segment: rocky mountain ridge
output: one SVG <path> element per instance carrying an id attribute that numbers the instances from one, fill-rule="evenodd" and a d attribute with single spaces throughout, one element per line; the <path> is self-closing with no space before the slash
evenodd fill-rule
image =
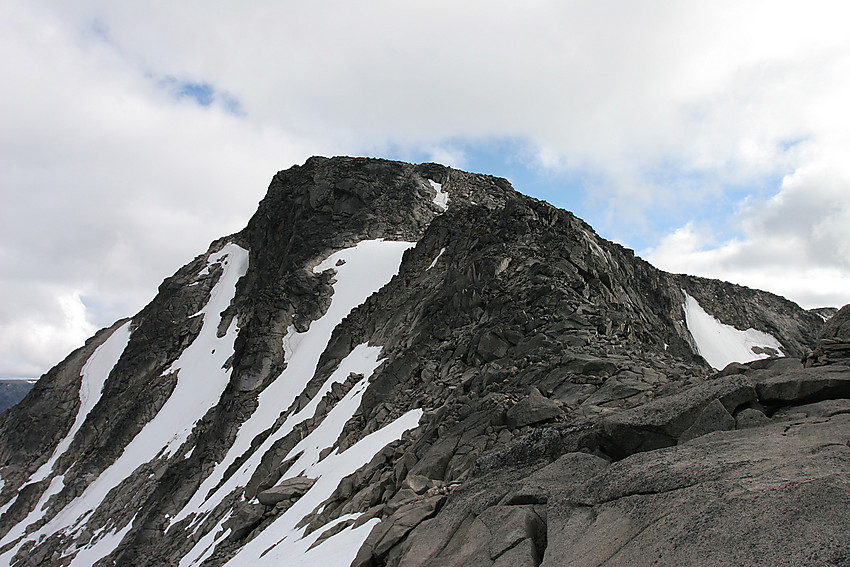
<path id="1" fill-rule="evenodd" d="M 832 482 L 846 477 L 845 385 L 850 377 L 840 346 L 846 335 L 841 311 L 825 328 L 823 318 L 775 295 L 714 280 L 662 273 L 621 246 L 604 240 L 576 216 L 515 192 L 505 180 L 429 164 L 415 165 L 364 158 L 315 158 L 278 174 L 245 230 L 220 240 L 162 284 L 155 299 L 137 315 L 100 332 L 41 379 L 26 400 L 0 418 L 0 513 L 0 556 L 11 565 L 117 564 L 122 565 L 437 565 L 632 565 L 651 557 L 658 564 L 778 564 L 775 555 L 740 554 L 737 550 L 785 524 L 763 508 L 770 497 L 794 510 L 794 500 L 774 492 L 801 481 L 804 452 L 822 451 L 811 490 L 793 497 L 817 505 L 827 492 L 834 501 L 806 520 L 813 526 L 832 522 L 813 545 L 785 536 L 786 564 L 838 564 L 846 545 L 836 507 L 847 495 Z M 713 369 L 703 357 L 718 350 L 696 331 L 705 328 L 733 342 L 749 329 L 776 339 L 747 347 L 754 362 Z M 726 513 L 735 491 L 762 519 Z M 694 530 L 699 517 L 719 518 L 720 528 Z M 723 540 L 736 541 L 732 550 L 709 552 Z M 789 463 L 785 476 L 774 473 L 777 460 Z M 745 455 L 759 455 L 749 467 L 737 464 Z M 778 534 L 759 546 L 780 546 Z"/>

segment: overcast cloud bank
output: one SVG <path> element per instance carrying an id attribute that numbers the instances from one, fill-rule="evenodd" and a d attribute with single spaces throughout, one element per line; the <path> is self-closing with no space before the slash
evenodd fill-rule
<path id="1" fill-rule="evenodd" d="M 850 39 L 844 29 L 850 10 L 844 2 L 562 2 L 309 2 L 67 2 L 0 0 L 0 68 L 7 80 L 0 94 L 0 225 L 0 375 L 40 375 L 98 328 L 135 312 L 151 299 L 159 282 L 221 235 L 241 229 L 253 211 L 273 173 L 316 154 L 415 156 L 464 167 L 474 162 L 480 146 L 506 139 L 504 163 L 520 161 L 539 179 L 579 179 L 567 188 L 556 184 L 534 194 L 587 218 L 602 235 L 632 247 L 663 269 L 721 278 L 783 294 L 806 307 L 850 303 L 850 116 Z"/>

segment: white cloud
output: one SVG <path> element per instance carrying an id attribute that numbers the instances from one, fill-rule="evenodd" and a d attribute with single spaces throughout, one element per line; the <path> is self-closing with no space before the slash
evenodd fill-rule
<path id="1" fill-rule="evenodd" d="M 0 25 L 0 67 L 6 77 L 15 77 L 14 87 L 0 91 L 2 193 L 0 255 L 4 267 L 0 290 L 6 301 L 38 311 L 30 318 L 19 308 L 14 316 L 3 317 L 3 364 L 0 375 L 47 369 L 99 327 L 133 313 L 152 298 L 160 281 L 205 248 L 214 238 L 242 228 L 263 195 L 271 174 L 280 166 L 309 157 L 309 143 L 297 142 L 278 129 L 249 123 L 217 107 L 203 108 L 159 91 L 154 80 L 133 68 L 95 38 L 77 38 L 48 15 L 39 20 L 25 10 L 9 9 Z M 86 313 L 88 326 L 80 326 L 78 309 L 68 310 L 69 301 L 56 302 L 55 297 L 81 297 L 93 299 Z"/>
<path id="2" fill-rule="evenodd" d="M 763 187 L 744 202 L 739 240 L 715 246 L 701 239 L 692 250 L 673 247 L 673 236 L 657 245 L 654 257 L 729 277 L 765 250 L 797 250 L 772 264 L 791 271 L 824 270 L 846 278 L 848 181 L 839 159 L 850 152 L 847 102 L 850 98 L 850 38 L 844 29 L 850 9 L 845 2 L 538 0 L 396 2 L 205 1 L 122 3 L 107 1 L 0 0 L 0 70 L 7 79 L 0 93 L 1 262 L 0 294 L 28 294 L 6 277 L 84 297 L 87 321 L 98 327 L 137 310 L 153 294 L 159 281 L 224 233 L 240 229 L 252 213 L 273 173 L 313 154 L 372 153 L 375 148 L 405 148 L 460 167 L 469 160 L 463 142 L 498 138 L 522 141 L 538 167 L 589 172 L 594 206 L 604 211 L 601 232 L 627 242 L 629 232 L 657 241 L 650 231 L 701 222 L 702 210 L 729 199 L 729 186 L 752 187 L 786 176 L 782 187 Z M 213 94 L 209 107 L 177 94 L 182 84 L 207 85 Z M 53 303 L 50 309 L 57 334 L 68 328 L 64 312 Z M 24 333 L 29 323 L 20 318 L 3 323 Z M 19 366 L 30 356 L 25 348 L 13 364 Z"/>
<path id="3" fill-rule="evenodd" d="M 752 202 L 737 215 L 741 224 L 742 236 L 725 242 L 716 242 L 714 227 L 687 224 L 661 240 L 658 246 L 646 252 L 646 259 L 663 269 L 723 279 L 751 287 L 772 291 L 795 301 L 804 307 L 834 306 L 839 307 L 850 302 L 850 201 L 847 196 L 850 185 L 850 168 L 838 155 L 834 159 L 820 159 L 810 162 L 784 178 L 780 192 L 768 200 Z"/>
<path id="4" fill-rule="evenodd" d="M 66 354 L 83 344 L 97 329 L 87 319 L 86 309 L 78 293 L 69 289 L 52 285 L 34 285 L 30 282 L 18 282 L 17 285 L 3 284 L 4 298 L 15 298 L 15 302 L 7 301 L 0 304 L 0 360 L 6 361 L 0 377 L 24 377 L 38 375 L 58 362 L 57 353 Z"/>

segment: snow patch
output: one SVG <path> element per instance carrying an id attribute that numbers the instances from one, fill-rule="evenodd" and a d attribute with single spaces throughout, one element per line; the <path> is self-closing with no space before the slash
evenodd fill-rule
<path id="1" fill-rule="evenodd" d="M 28 480 L 26 484 L 44 481 L 50 475 L 57 460 L 65 453 L 91 410 L 100 399 L 103 386 L 112 369 L 117 363 L 129 340 L 131 323 L 127 322 L 112 333 L 92 354 L 81 369 L 81 381 L 79 391 L 80 404 L 74 422 L 65 437 L 58 443 L 50 457 Z M 27 527 L 41 519 L 44 514 L 43 508 L 50 497 L 64 489 L 64 475 L 58 475 L 52 479 L 49 485 L 32 511 L 6 534 L 0 544 L 10 543 L 24 535 Z M 3 506 L 0 513 L 4 513 L 16 501 L 16 496 Z M 14 549 L 0 557 L 10 559 L 20 546 L 16 546 Z"/>
<path id="2" fill-rule="evenodd" d="M 443 247 L 438 254 L 431 263 L 426 269 L 426 271 L 432 269 L 436 264 L 447 248 Z"/>
<path id="3" fill-rule="evenodd" d="M 63 439 L 58 443 L 51 456 L 30 478 L 28 482 L 38 482 L 48 477 L 51 472 L 56 461 L 68 448 L 91 410 L 99 401 L 104 383 L 125 349 L 130 337 L 130 323 L 129 321 L 112 333 L 110 337 L 94 351 L 81 370 L 81 382 L 79 390 L 80 405 L 74 423 Z"/>
<path id="4" fill-rule="evenodd" d="M 334 444 L 343 430 L 345 424 L 354 414 L 359 406 L 372 374 L 384 360 L 377 360 L 382 348 L 360 344 L 344 360 L 318 393 L 311 401 L 312 409 L 305 408 L 299 413 L 306 419 L 315 413 L 315 407 L 334 382 L 343 382 L 353 372 L 365 376 L 354 385 L 344 397 L 336 403 L 330 412 L 310 434 L 293 447 L 283 460 L 287 460 L 300 453 L 300 457 L 292 464 L 284 478 L 297 476 L 318 463 L 320 452 Z M 289 474 L 294 470 L 296 474 Z"/>
<path id="5" fill-rule="evenodd" d="M 324 316 L 312 322 L 307 332 L 298 333 L 293 326 L 289 328 L 283 342 L 287 366 L 278 378 L 258 396 L 258 405 L 253 414 L 241 425 L 236 437 L 226 456 L 203 482 L 183 509 L 171 519 L 169 525 L 173 525 L 193 513 L 198 514 L 195 525 L 199 527 L 201 515 L 215 509 L 225 496 L 239 486 L 245 485 L 272 444 L 290 432 L 293 427 L 314 413 L 316 405 L 334 381 L 343 382 L 350 372 L 359 372 L 369 377 L 378 364 L 377 357 L 380 350 L 376 347 L 365 347 L 350 354 L 305 408 L 287 418 L 285 422 L 265 440 L 237 470 L 208 497 L 209 492 L 220 483 L 231 464 L 249 449 L 254 438 L 274 424 L 282 411 L 289 407 L 301 393 L 315 374 L 319 358 L 326 348 L 335 327 L 354 309 L 389 282 L 398 271 L 404 252 L 416 244 L 412 242 L 371 240 L 359 242 L 356 246 L 335 252 L 312 269 L 316 274 L 330 268 L 336 270 L 332 302 Z"/>
<path id="6" fill-rule="evenodd" d="M 715 369 L 722 369 L 732 362 L 744 363 L 773 356 L 783 356 L 781 343 L 771 335 L 751 328 L 743 331 L 722 323 L 705 311 L 694 298 L 683 291 L 685 298 L 684 310 L 687 328 L 693 337 L 699 354 Z"/>
<path id="7" fill-rule="evenodd" d="M 166 372 L 177 373 L 177 384 L 169 398 L 157 414 L 124 449 L 121 455 L 94 480 L 86 489 L 36 532 L 27 536 L 19 545 L 28 540 L 36 541 L 40 538 L 69 528 L 80 529 L 80 523 L 83 518 L 97 509 L 109 493 L 140 466 L 161 454 L 170 455 L 182 445 L 194 425 L 219 398 L 228 382 L 230 371 L 224 368 L 226 361 L 232 354 L 238 327 L 235 316 L 223 338 L 216 337 L 221 314 L 229 305 L 234 296 L 238 280 L 246 273 L 248 265 L 248 251 L 230 242 L 218 253 L 210 257 L 209 266 L 220 261 L 224 267 L 222 275 L 212 290 L 207 304 L 200 312 L 204 317 L 202 328 L 198 336 Z M 87 548 L 85 558 L 99 553 L 98 559 L 112 552 L 132 524 L 128 524 L 124 529 L 103 537 L 92 548 Z"/>
<path id="8" fill-rule="evenodd" d="M 592 252 L 602 261 L 606 263 L 610 263 L 610 259 L 605 251 L 601 247 L 596 240 L 592 234 L 585 230 L 582 230 L 585 236 Z"/>
<path id="9" fill-rule="evenodd" d="M 98 561 L 113 551 L 119 544 L 131 528 L 135 520 L 135 516 L 124 528 L 106 534 L 99 537 L 95 543 L 85 547 L 71 550 L 75 554 L 74 558 L 69 565 L 69 567 L 88 567 L 93 565 Z"/>
<path id="10" fill-rule="evenodd" d="M 232 515 L 232 510 L 229 510 L 218 522 L 214 527 L 207 532 L 179 562 L 179 567 L 190 567 L 194 565 L 200 565 L 213 554 L 216 546 L 229 535 L 231 531 L 229 528 L 225 530 L 222 529 L 223 525 Z"/>
<path id="11" fill-rule="evenodd" d="M 4 546 L 9 543 L 13 542 L 25 535 L 27 527 L 41 520 L 45 512 L 45 508 L 50 498 L 54 495 L 59 493 L 64 487 L 64 475 L 58 475 L 52 479 L 48 487 L 44 492 L 35 506 L 29 513 L 25 519 L 14 526 L 0 541 L 0 546 Z M 11 564 L 10 560 L 12 559 L 26 539 L 24 539 L 11 549 L 2 555 L 0 555 L 0 564 Z"/>
<path id="12" fill-rule="evenodd" d="M 449 196 L 448 192 L 444 192 L 442 189 L 442 184 L 441 184 L 429 179 L 429 183 L 436 190 L 436 195 L 432 202 L 444 211 L 448 209 Z"/>
<path id="13" fill-rule="evenodd" d="M 331 527 L 347 519 L 356 519 L 360 514 L 354 514 L 333 520 L 305 536 L 306 528 L 295 528 L 299 521 L 329 498 L 342 479 L 366 464 L 387 444 L 400 438 L 405 431 L 417 427 L 423 412 L 419 409 L 409 411 L 383 428 L 366 436 L 343 453 L 334 453 L 306 470 L 306 476 L 317 479 L 311 489 L 306 493 L 267 528 L 242 548 L 226 565 L 230 567 L 254 567 L 284 565 L 349 565 L 354 559 L 358 550 L 368 535 L 375 522 L 368 522 L 356 529 L 348 528 L 340 532 L 344 536 L 331 538 L 309 552 L 307 550 L 320 535 Z"/>

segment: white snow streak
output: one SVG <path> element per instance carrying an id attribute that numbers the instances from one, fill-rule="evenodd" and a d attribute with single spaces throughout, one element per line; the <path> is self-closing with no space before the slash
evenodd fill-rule
<path id="1" fill-rule="evenodd" d="M 81 495 L 75 498 L 39 530 L 25 539 L 35 541 L 42 537 L 70 528 L 78 529 L 82 519 L 97 508 L 109 493 L 140 466 L 164 451 L 168 456 L 183 443 L 194 425 L 219 398 L 228 381 L 230 372 L 223 366 L 232 353 L 238 325 L 235 316 L 224 338 L 216 337 L 221 314 L 234 298 L 237 281 L 248 271 L 248 251 L 230 242 L 219 252 L 210 257 L 206 271 L 212 263 L 223 263 L 222 275 L 212 290 L 208 303 L 199 313 L 204 315 L 202 328 L 198 336 L 167 371 L 177 373 L 177 385 L 169 398 L 157 414 L 124 449 L 121 455 L 94 480 Z M 125 528 L 101 539 L 88 551 L 86 556 L 97 554 L 102 557 L 112 552 L 132 524 L 128 524 Z M 23 542 L 2 557 L 13 555 Z"/>
<path id="2" fill-rule="evenodd" d="M 436 191 L 436 195 L 433 200 L 433 203 L 439 207 L 445 212 L 448 208 L 449 196 L 448 192 L 443 192 L 441 184 L 429 179 L 428 181 L 435 190 Z"/>
<path id="3" fill-rule="evenodd" d="M 81 374 L 81 382 L 79 390 L 80 405 L 74 423 L 66 435 L 57 445 L 50 459 L 34 473 L 28 482 L 38 482 L 48 477 L 51 472 L 56 461 L 68 448 L 91 410 L 99 400 L 101 395 L 103 386 L 109 374 L 120 358 L 129 340 L 131 323 L 129 321 L 112 333 L 110 337 L 94 351 L 82 369 Z"/>
<path id="4" fill-rule="evenodd" d="M 189 567 L 202 564 L 214 551 L 219 542 L 229 535 L 231 529 L 222 530 L 222 525 L 232 516 L 232 510 L 229 510 L 218 522 L 214 527 L 207 532 L 179 562 L 179 567 Z"/>
<path id="5" fill-rule="evenodd" d="M 347 518 L 338 518 L 319 528 L 305 537 L 306 528 L 295 528 L 296 524 L 306 515 L 310 513 L 330 496 L 343 478 L 366 464 L 387 444 L 400 438 L 404 432 L 417 426 L 423 412 L 420 408 L 408 412 L 383 428 L 367 436 L 341 454 L 334 453 L 306 470 L 304 474 L 317 480 L 310 490 L 262 532 L 242 548 L 226 565 L 230 567 L 255 567 L 285 565 L 289 566 L 334 565 L 350 565 L 375 522 L 368 522 L 356 530 L 348 528 L 340 532 L 341 538 L 332 537 L 307 553 L 309 546 L 326 530 Z M 355 518 L 360 515 L 351 515 L 347 517 Z"/>
<path id="6" fill-rule="evenodd" d="M 24 520 L 15 525 L 3 538 L 0 542 L 0 547 L 18 539 L 25 535 L 26 528 L 38 521 L 43 517 L 48 500 L 54 495 L 59 493 L 64 487 L 64 475 L 58 475 L 52 479 L 48 487 L 42 495 L 37 503 Z M 0 556 L 0 564 L 5 560 L 6 565 L 15 554 L 20 547 L 22 542 L 19 542 L 19 544 Z"/>
<path id="7" fill-rule="evenodd" d="M 135 516 L 124 528 L 100 536 L 94 544 L 72 551 L 76 555 L 68 567 L 89 567 L 95 564 L 99 560 L 114 550 L 131 528 L 135 520 Z"/>
<path id="8" fill-rule="evenodd" d="M 743 363 L 764 358 L 769 358 L 770 354 L 753 350 L 755 349 L 772 349 L 782 357 L 782 346 L 776 338 L 769 334 L 753 329 L 742 331 L 720 322 L 705 311 L 694 298 L 683 291 L 686 299 L 684 309 L 687 327 L 694 339 L 699 354 L 715 369 L 722 369 L 733 361 Z"/>
<path id="9" fill-rule="evenodd" d="M 81 381 L 79 390 L 80 404 L 75 420 L 65 437 L 58 443 L 51 456 L 28 480 L 25 484 L 44 481 L 51 473 L 56 461 L 67 449 L 89 413 L 99 400 L 105 381 L 126 347 L 130 334 L 130 322 L 127 322 L 112 333 L 92 354 L 81 369 Z M 51 496 L 61 491 L 64 486 L 64 474 L 54 477 L 36 505 L 26 518 L 13 527 L 0 541 L 0 546 L 12 542 L 24 535 L 27 527 L 41 519 L 45 513 L 42 509 Z M 16 553 L 20 546 L 19 544 L 1 556 L 0 560 L 9 559 Z M 14 497 L 5 505 L 0 513 L 3 513 L 16 501 Z"/>
<path id="10" fill-rule="evenodd" d="M 343 382 L 351 372 L 365 375 L 341 400 L 337 402 L 329 413 L 315 429 L 292 449 L 283 460 L 286 460 L 302 452 L 300 457 L 291 465 L 289 471 L 295 471 L 295 474 L 285 473 L 284 478 L 296 476 L 318 462 L 320 452 L 324 449 L 332 446 L 342 432 L 344 425 L 354 414 L 359 406 L 372 374 L 383 360 L 377 360 L 382 348 L 360 344 L 350 353 L 334 373 L 325 383 L 321 391 L 311 400 L 313 408 L 300 412 L 305 419 L 315 413 L 315 407 L 334 382 Z"/>
<path id="11" fill-rule="evenodd" d="M 439 253 L 431 263 L 426 269 L 426 271 L 432 269 L 436 264 L 447 248 L 443 247 L 440 251 Z"/>
<path id="12" fill-rule="evenodd" d="M 582 230 L 592 251 L 600 260 L 606 263 L 610 263 L 607 253 L 603 250 L 596 240 L 592 234 L 585 230 Z"/>
<path id="13" fill-rule="evenodd" d="M 316 273 L 332 268 L 336 270 L 332 302 L 324 316 L 313 322 L 307 332 L 299 333 L 291 326 L 283 340 L 287 365 L 282 374 L 259 395 L 257 409 L 242 425 L 233 444 L 225 457 L 201 485 L 187 504 L 171 521 L 171 525 L 194 513 L 205 513 L 215 508 L 223 498 L 237 487 L 245 485 L 272 444 L 290 432 L 292 427 L 312 415 L 319 400 L 332 382 L 328 380 L 323 389 L 304 409 L 292 415 L 255 450 L 242 466 L 207 499 L 205 495 L 222 480 L 226 469 L 250 447 L 251 441 L 260 433 L 272 426 L 279 416 L 301 393 L 315 373 L 319 358 L 327 346 L 334 328 L 355 308 L 390 281 L 397 272 L 404 252 L 416 243 L 376 240 L 362 241 L 355 246 L 333 253 L 312 270 Z M 377 354 L 370 354 L 375 367 L 356 370 L 346 369 L 344 375 L 338 370 L 330 379 L 343 382 L 351 370 L 369 376 L 377 365 Z M 336 266 L 341 259 L 345 263 Z"/>

